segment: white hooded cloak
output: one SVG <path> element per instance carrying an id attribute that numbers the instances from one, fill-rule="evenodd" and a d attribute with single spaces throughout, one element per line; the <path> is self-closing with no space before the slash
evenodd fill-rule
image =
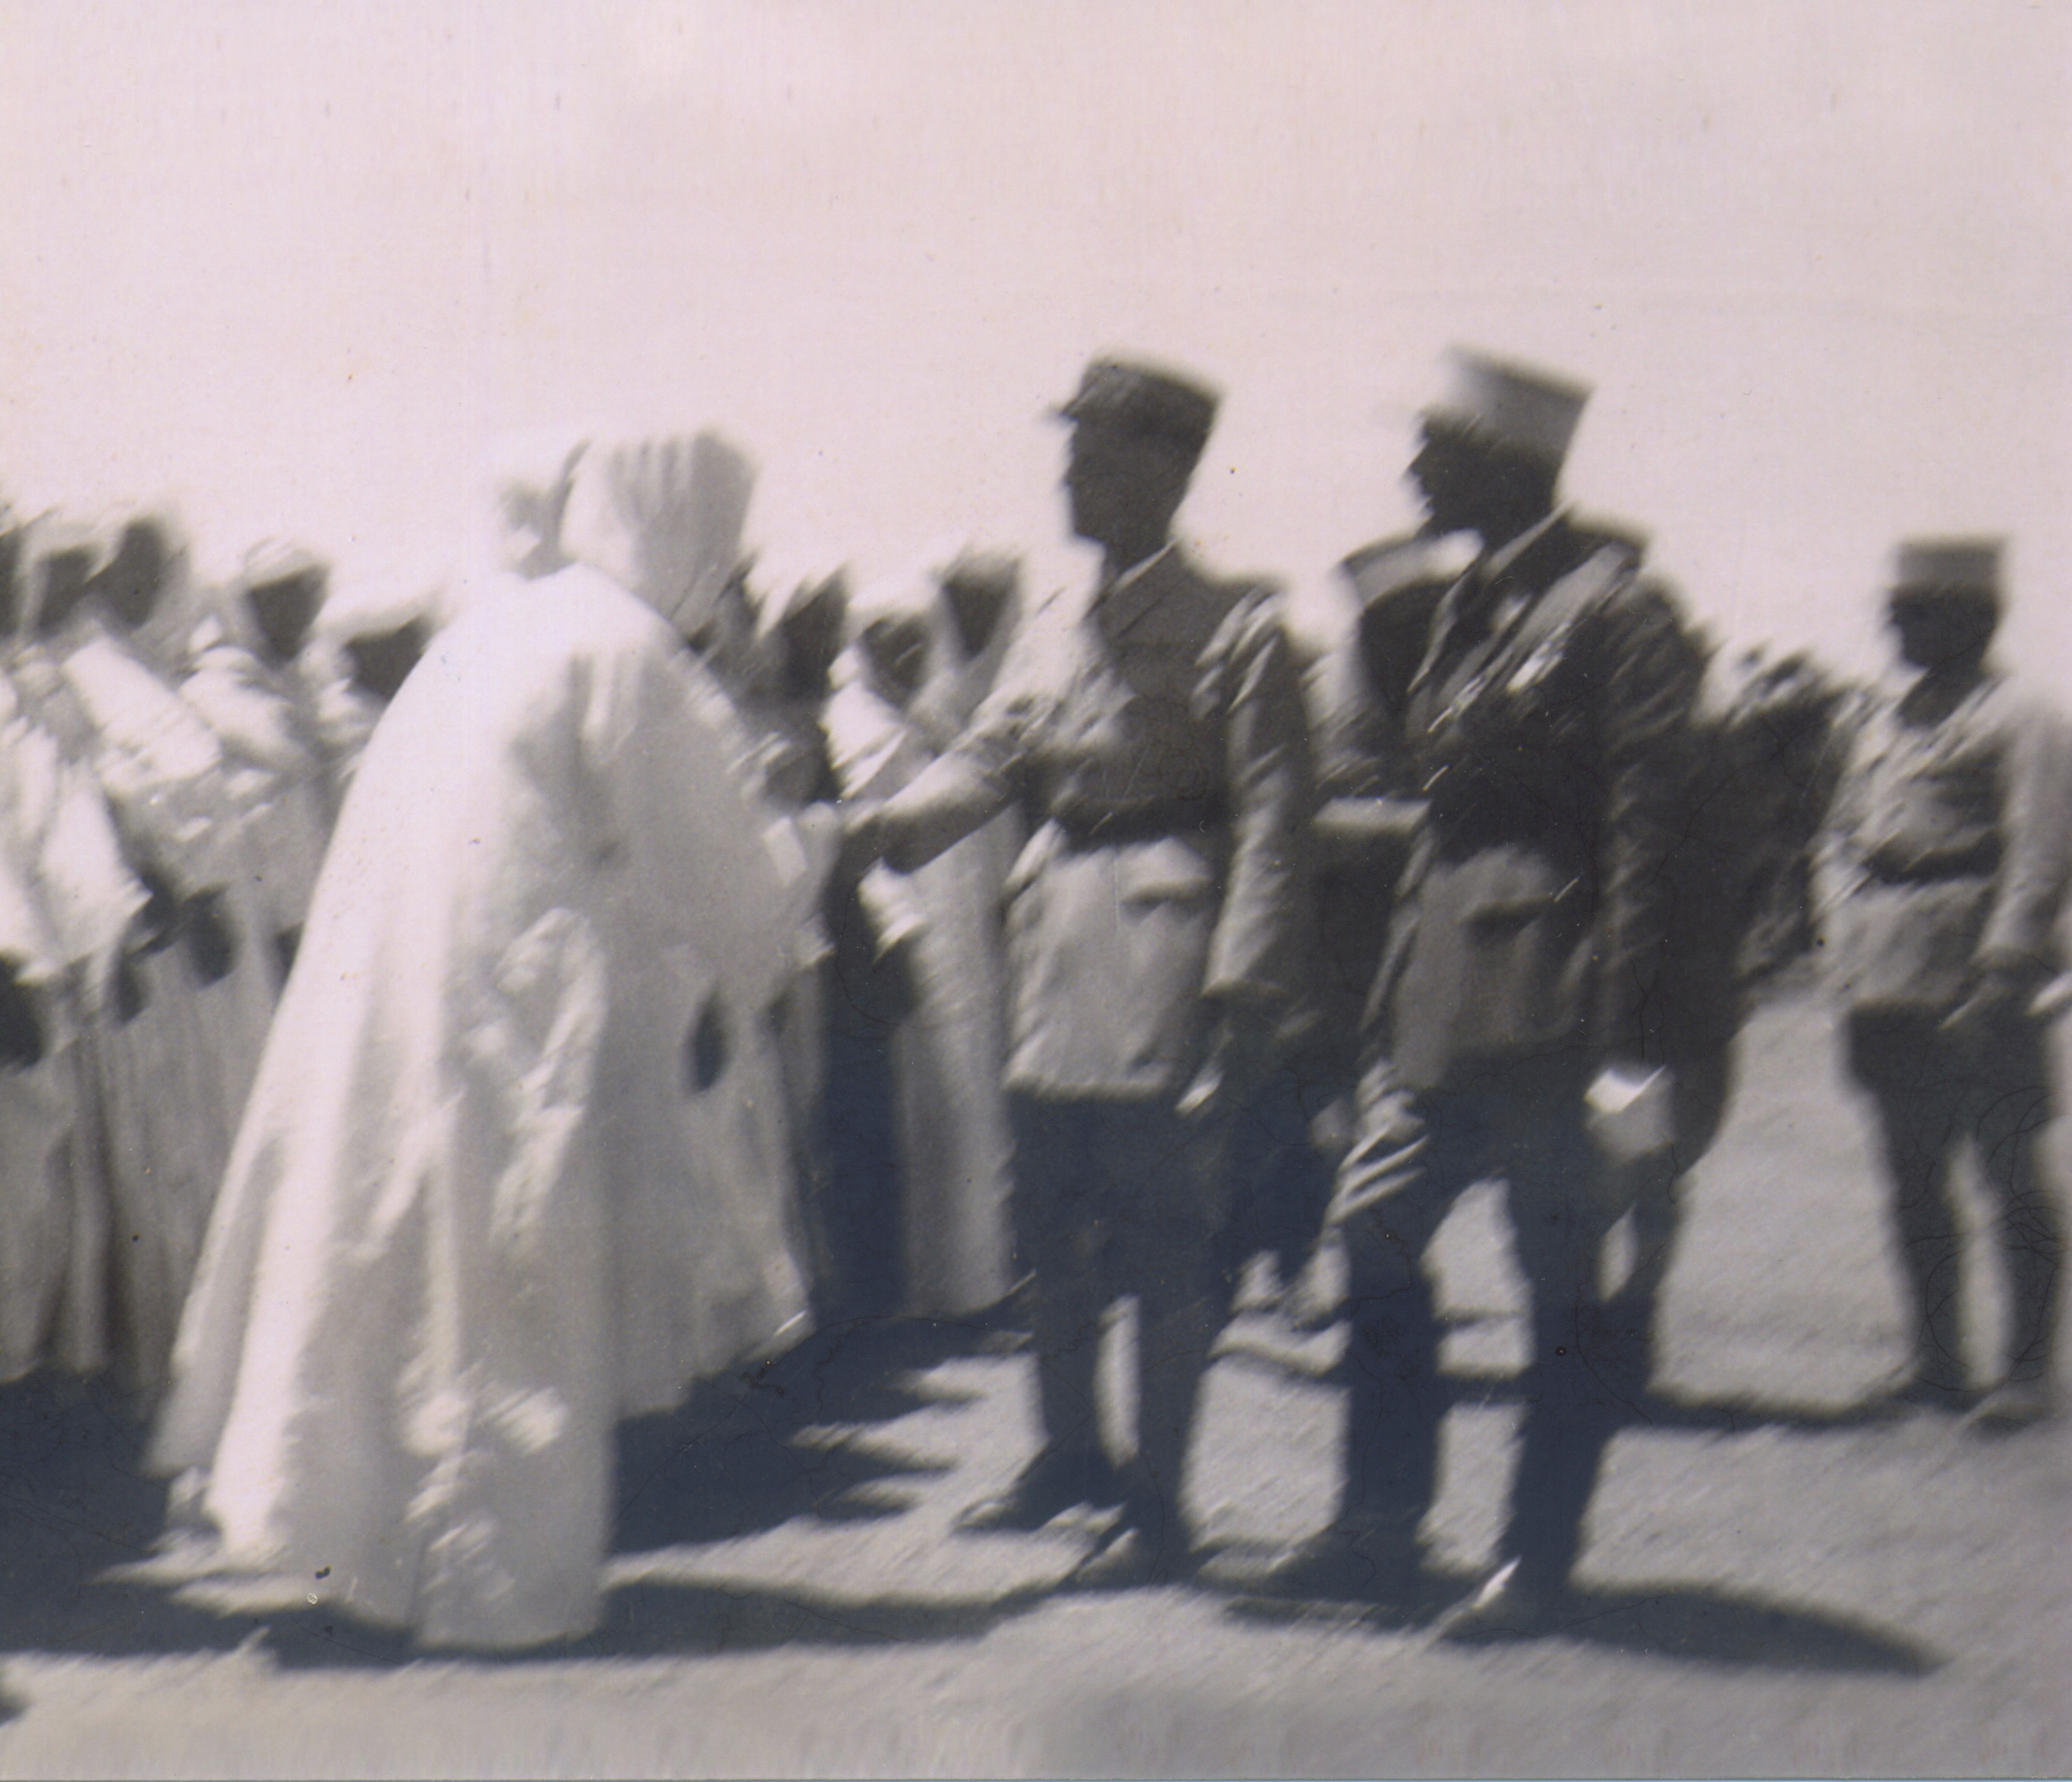
<path id="1" fill-rule="evenodd" d="M 346 802 L 228 1172 L 181 1332 L 155 1459 L 164 1469 L 208 1468 L 204 1506 L 232 1563 L 302 1575 L 310 1591 L 436 1644 L 508 1648 L 581 1634 L 595 1623 L 610 1509 L 613 1422 L 675 1403 L 691 1381 L 799 1332 L 804 1296 L 775 1205 L 744 1189 L 698 1143 L 701 1107 L 730 1102 L 731 1058 L 705 1083 L 689 1033 L 739 1035 L 769 1001 L 820 869 L 746 790 L 717 696 L 656 611 L 591 568 L 486 587 L 431 647 L 375 731 Z"/>

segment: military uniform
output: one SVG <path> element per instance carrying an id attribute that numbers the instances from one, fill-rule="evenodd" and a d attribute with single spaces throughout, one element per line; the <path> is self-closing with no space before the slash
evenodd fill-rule
<path id="1" fill-rule="evenodd" d="M 1663 865 L 1675 838 L 1696 666 L 1673 603 L 1642 579 L 1630 543 L 1584 532 L 1557 512 L 1478 563 L 1445 596 L 1408 700 L 1407 737 L 1427 801 L 1427 823 L 1407 869 L 1368 1012 L 1369 1053 L 1359 1093 L 1359 1136 L 1340 1172 L 1332 1217 L 1347 1251 L 1352 1304 L 1344 1486 L 1337 1527 L 1387 1563 L 1404 1564 L 1437 1490 L 1439 1331 L 1422 1261 L 1443 1217 L 1472 1182 L 1500 1176 L 1531 1307 L 1531 1363 L 1505 1552 L 1553 1584 L 1565 1579 L 1618 1402 L 1601 1380 L 1597 1267 L 1602 1239 L 1622 1209 L 1586 1123 L 1585 1091 L 1607 1060 L 1663 1062 L 1660 997 L 1670 916 Z"/>
<path id="2" fill-rule="evenodd" d="M 1035 1275 L 1031 1308 L 1049 1447 L 1100 1473 L 1093 1390 L 1100 1313 L 1119 1295 L 1140 1301 L 1141 1457 L 1173 1502 L 1214 1320 L 1207 1291 L 1210 1249 L 1227 1203 L 1226 1148 L 1219 1123 L 1185 1119 L 1175 1103 L 1203 1063 L 1216 1008 L 1247 1003 L 1271 1014 L 1298 995 L 1305 956 L 1305 834 L 1313 793 L 1299 681 L 1274 597 L 1262 586 L 1211 577 L 1170 546 L 1097 589 L 1076 622 L 1039 613 L 997 688 L 952 750 L 882 808 L 892 861 L 1020 804 L 1033 832 L 1005 885 L 1009 1051 L 1005 1076 L 1014 1145 L 1014 1224 L 1022 1261 Z"/>
<path id="3" fill-rule="evenodd" d="M 1314 823 L 1316 957 L 1312 996 L 1282 1060 L 1236 1127 L 1234 1176 L 1241 1203 L 1225 1238 L 1224 1264 L 1231 1276 L 1254 1253 L 1272 1251 L 1287 1280 L 1317 1243 L 1337 1163 L 1350 1143 L 1363 1008 L 1379 965 L 1392 901 L 1424 808 L 1403 732 L 1409 684 L 1424 654 L 1437 602 L 1470 559 L 1466 541 L 1414 535 L 1380 540 L 1352 552 L 1338 566 L 1340 581 L 1355 604 L 1353 624 L 1309 666 L 1303 680 L 1320 802 Z M 1330 1316 L 1331 1264 L 1315 1264 L 1285 1304 L 1298 1324 L 1319 1324 Z"/>
<path id="4" fill-rule="evenodd" d="M 1914 1328 L 1913 1388 L 1930 1398 L 1956 1399 L 1967 1387 L 1959 1334 L 1959 1229 L 1947 1175 L 1951 1152 L 1967 1136 L 1977 1145 L 1983 1179 L 1998 1204 L 1996 1228 L 2011 1288 L 2008 1380 L 2034 1387 L 2050 1377 L 2063 1240 L 2061 1220 L 2040 1171 L 2036 1144 L 2054 1114 L 2042 1023 L 2019 1000 L 1974 1022 L 1965 1013 L 1990 975 L 2002 971 L 2033 990 L 2048 977 L 2072 852 L 2072 736 L 2058 712 L 1988 670 L 1930 704 L 1913 693 L 1874 708 L 1858 732 L 1836 799 L 1823 864 L 1828 971 L 1845 1015 L 1848 1066 L 1875 1101 Z"/>
<path id="5" fill-rule="evenodd" d="M 1457 541 L 1415 536 L 1380 540 L 1350 555 L 1339 569 L 1359 605 L 1350 634 L 1318 662 L 1306 683 L 1320 795 L 1318 897 L 1321 946 L 1318 994 L 1320 1023 L 1330 1050 L 1349 1059 L 1356 1052 L 1366 1003 L 1376 974 L 1394 893 L 1424 811 L 1418 766 L 1405 733 L 1411 683 L 1429 647 L 1431 626 L 1441 599 L 1468 563 Z"/>

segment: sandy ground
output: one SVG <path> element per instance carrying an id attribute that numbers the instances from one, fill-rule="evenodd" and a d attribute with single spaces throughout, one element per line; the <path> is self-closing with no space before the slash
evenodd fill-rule
<path id="1" fill-rule="evenodd" d="M 582 1646 L 512 1662 L 426 1659 L 310 1604 L 298 1587 L 195 1581 L 153 1551 L 163 1494 L 135 1473 L 136 1421 L 102 1397 L 31 1384 L 0 1400 L 0 1681 L 13 1714 L 0 1731 L 0 1774 L 300 1775 L 2060 1773 L 2072 1770 L 2071 1441 L 2065 1425 L 1996 1441 L 1941 1417 L 1873 1418 L 1862 1398 L 1901 1354 L 1897 1291 L 1859 1106 L 1841 1090 L 1823 1011 L 1803 998 L 1773 1004 L 1748 1031 L 1738 1108 L 1700 1179 L 1668 1299 L 1663 1403 L 1618 1438 L 1594 1509 L 1575 1619 L 1553 1638 L 1474 1649 L 1345 1610 L 1267 1617 L 1202 1590 L 1156 1589 L 1099 1599 L 1056 1593 L 1085 1536 L 960 1538 L 948 1525 L 960 1505 L 1013 1472 L 1033 1439 L 1028 1362 L 967 1332 L 924 1329 L 822 1337 L 752 1386 L 703 1394 L 679 1417 L 627 1431 L 609 1624 Z M 1268 1542 L 1301 1536 L 1328 1513 L 1339 1406 L 1334 1390 L 1301 1371 L 1327 1360 L 1330 1338 L 1297 1344 L 1256 1316 L 1241 1320 L 1211 1380 L 1192 1495 L 1211 1542 Z M 1441 1240 L 1458 1407 L 1449 1421 L 1436 1554 L 1464 1588 L 1490 1554 L 1505 1493 L 1520 1333 L 1491 1190 L 1467 1199 Z M 1975 1326 L 1990 1332 L 1999 1310 L 1989 1268 L 1972 1271 Z"/>

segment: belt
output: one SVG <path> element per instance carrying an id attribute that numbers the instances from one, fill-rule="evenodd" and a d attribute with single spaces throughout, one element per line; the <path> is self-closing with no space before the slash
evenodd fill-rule
<path id="1" fill-rule="evenodd" d="M 1057 826 L 1067 846 L 1077 850 L 1113 847 L 1164 839 L 1174 836 L 1194 836 L 1227 824 L 1227 811 L 1221 800 L 1206 801 L 1092 814 L 1052 812 L 1050 820 Z"/>
<path id="2" fill-rule="evenodd" d="M 1866 863 L 1868 876 L 1879 883 L 1892 885 L 1923 885 L 1975 879 L 1990 879 L 1998 872 L 2001 855 L 2000 845 L 1996 840 L 1958 854 L 1905 863 L 1873 857 Z"/>

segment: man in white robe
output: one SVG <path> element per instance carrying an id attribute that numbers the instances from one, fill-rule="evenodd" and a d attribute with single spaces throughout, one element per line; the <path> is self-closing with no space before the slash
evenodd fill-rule
<path id="1" fill-rule="evenodd" d="M 113 823 L 97 785 L 43 721 L 34 692 L 40 678 L 25 599 L 33 550 L 25 527 L 0 534 L 0 1378 L 14 1379 L 47 1361 L 83 1374 L 106 1364 L 109 1204 L 100 1165 L 92 1039 L 108 1000 L 125 935 L 146 898 L 123 862 Z"/>
<path id="2" fill-rule="evenodd" d="M 730 739 L 671 625 L 621 585 L 584 565 L 554 569 L 560 540 L 541 528 L 532 577 L 484 587 L 411 673 L 368 747 L 324 867 L 180 1334 L 175 1390 L 155 1444 L 160 1468 L 208 1469 L 201 1502 L 232 1562 L 294 1574 L 364 1619 L 410 1628 L 426 1644 L 508 1649 L 582 1635 L 596 1623 L 611 1504 L 613 1423 L 674 1403 L 692 1380 L 794 1332 L 804 1292 L 771 1208 L 758 1223 L 696 1149 L 685 1106 L 728 1094 L 728 1055 L 783 971 L 790 930 L 816 890 L 827 832 L 773 829 L 734 766 Z"/>
<path id="3" fill-rule="evenodd" d="M 195 663 L 182 690 L 223 748 L 226 788 L 244 823 L 255 906 L 262 913 L 266 933 L 260 938 L 277 959 L 282 979 L 290 967 L 335 816 L 335 791 L 319 728 L 320 673 L 306 645 L 328 591 L 328 566 L 297 544 L 271 543 L 254 548 L 219 614 L 197 637 Z"/>
<path id="4" fill-rule="evenodd" d="M 195 622 L 179 546 L 169 521 L 145 515 L 126 524 L 109 560 L 95 535 L 51 538 L 36 563 L 38 654 L 46 680 L 45 715 L 69 734 L 113 815 L 128 868 L 153 894 L 129 935 L 110 1011 L 92 1046 L 105 1176 L 115 1233 L 107 1262 L 113 1291 L 109 1331 L 117 1364 L 132 1384 L 147 1389 L 163 1385 L 175 1329 L 271 1016 L 276 971 L 254 904 L 243 827 L 228 795 L 219 743 L 180 692 Z"/>
<path id="5" fill-rule="evenodd" d="M 888 1037 L 896 1193 L 865 1194 L 852 1217 L 886 1221 L 892 1230 L 857 1233 L 865 1256 L 897 1257 L 899 1308 L 910 1317 L 959 1318 L 1000 1302 L 1013 1280 L 1008 1207 L 1009 1137 L 1001 1083 L 1005 1062 L 1000 909 L 1002 884 L 1018 841 L 1016 815 L 1008 812 L 908 876 L 878 865 L 864 875 L 849 916 L 869 933 L 845 935 L 847 955 L 866 945 L 875 958 L 841 962 L 859 979 L 896 975 L 898 1020 Z M 825 721 L 832 760 L 845 799 L 882 800 L 912 782 L 953 741 L 986 689 L 1013 622 L 1018 570 L 1009 560 L 988 565 L 948 560 L 865 590 L 854 611 L 856 639 L 841 666 Z M 846 1037 L 867 1046 L 869 1032 Z"/>

